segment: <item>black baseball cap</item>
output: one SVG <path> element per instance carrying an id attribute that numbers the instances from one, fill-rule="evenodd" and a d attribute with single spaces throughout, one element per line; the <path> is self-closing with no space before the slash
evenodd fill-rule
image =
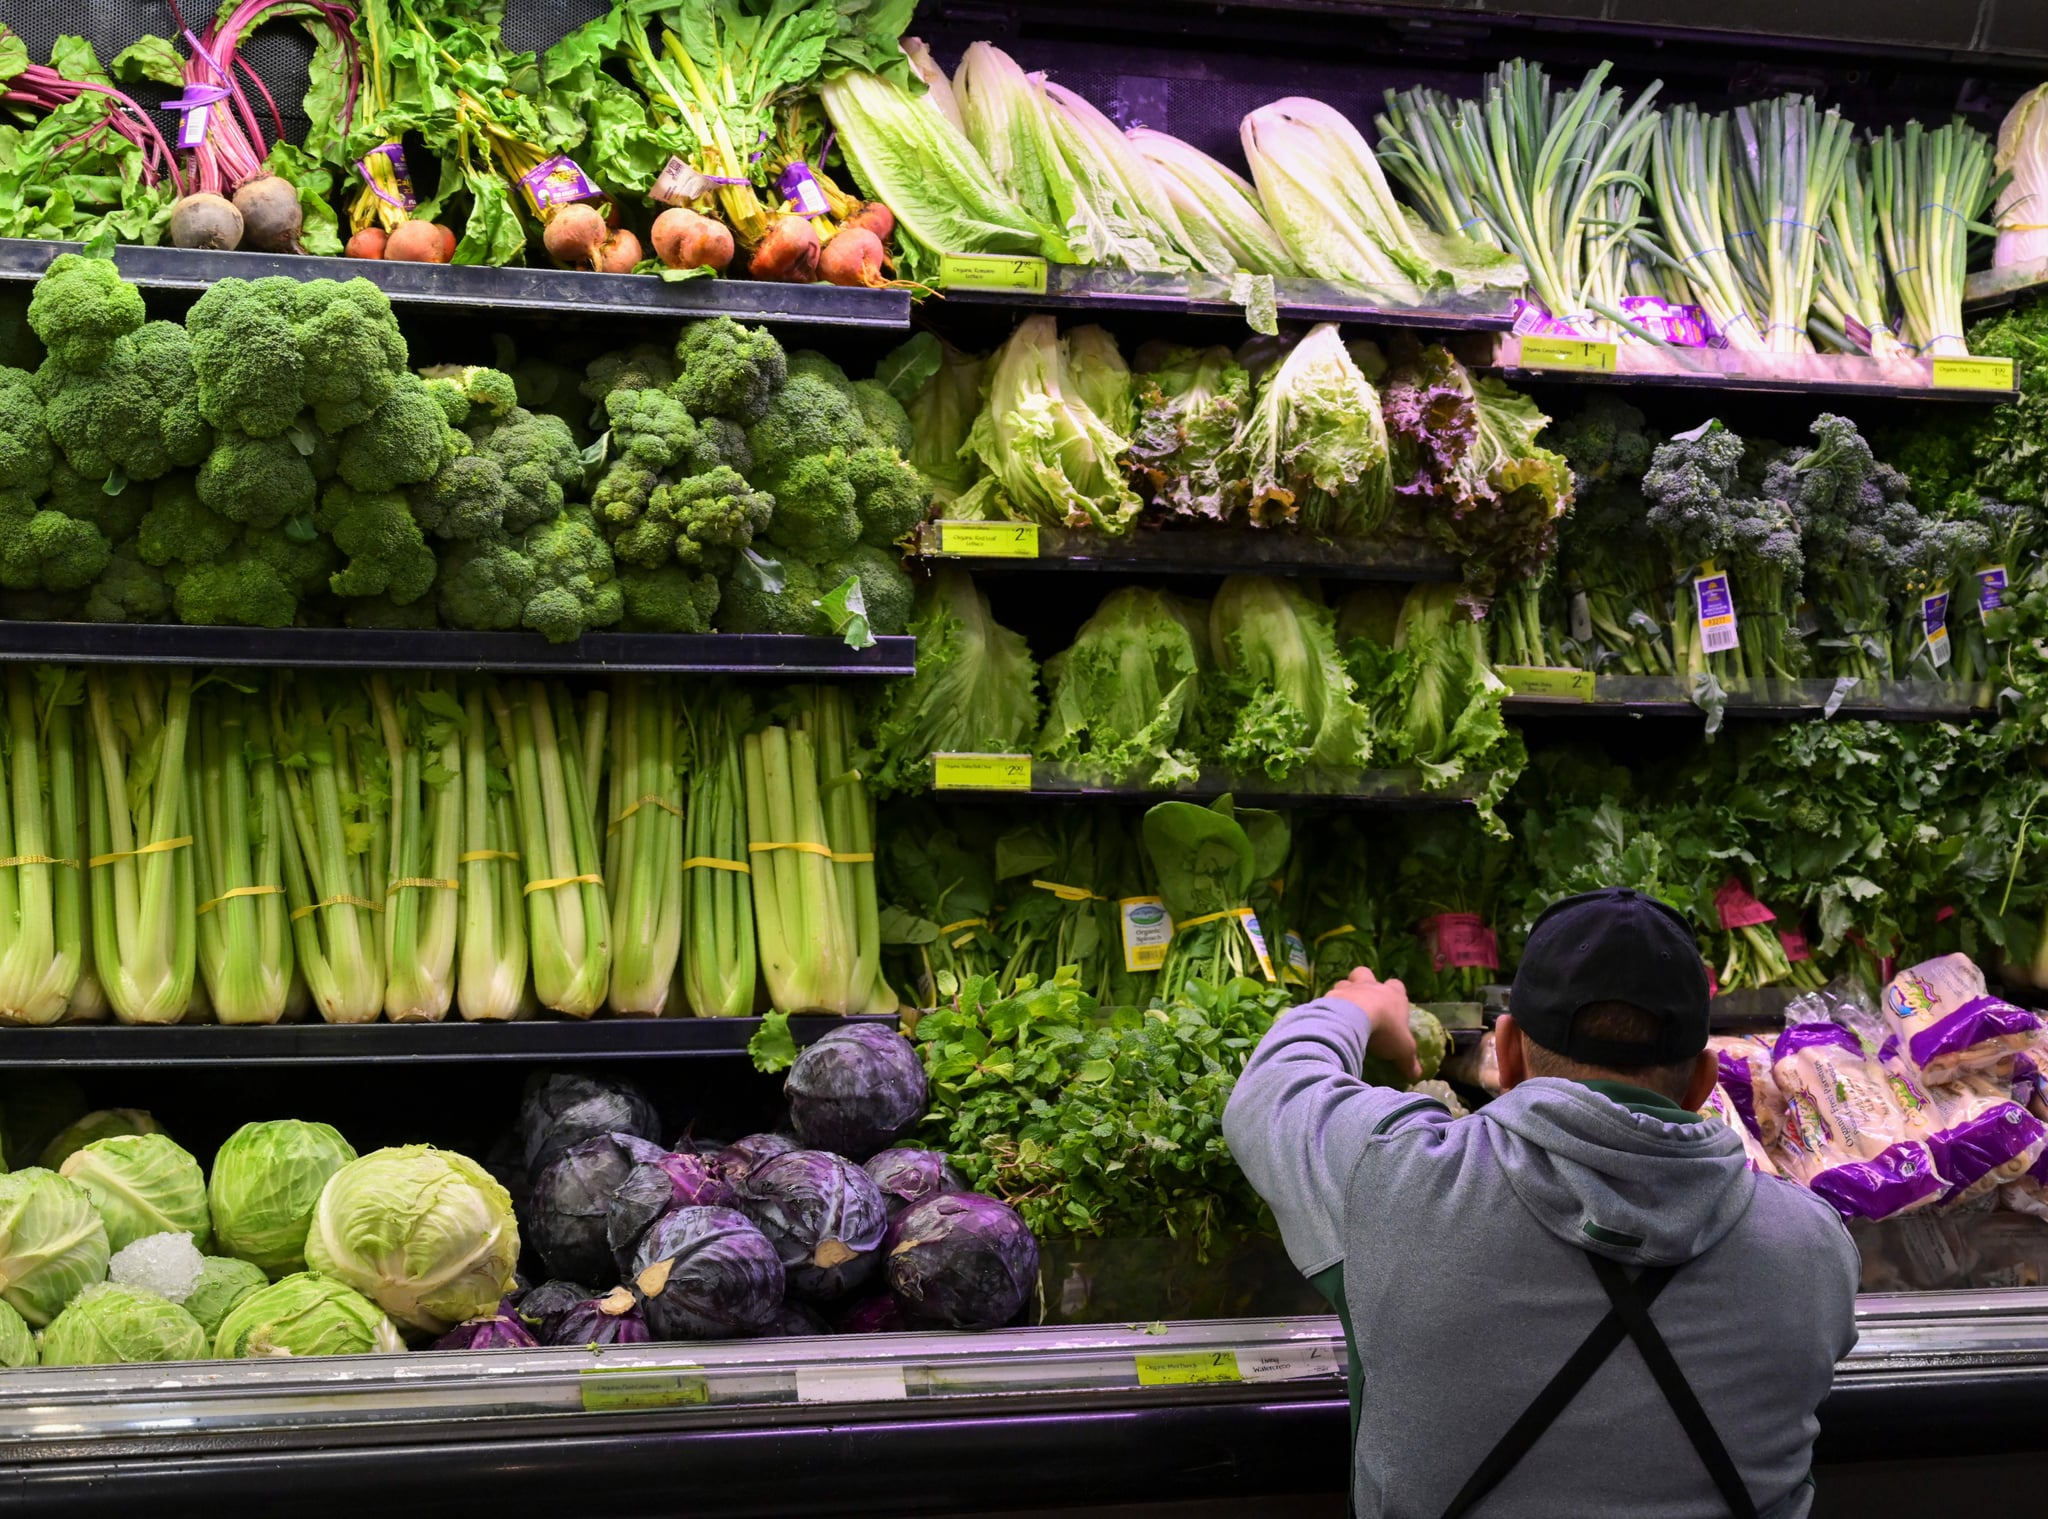
<path id="1" fill-rule="evenodd" d="M 1542 1048 L 1587 1065 L 1621 1069 L 1678 1064 L 1705 1049 L 1709 1031 L 1709 991 L 1705 967 L 1688 921 L 1667 903 L 1632 889 L 1612 888 L 1568 897 L 1547 908 L 1531 929 L 1511 988 L 1509 1010 L 1516 1023 Z M 1583 1037 L 1574 1030 L 1578 1013 L 1588 1005 L 1610 1001 L 1626 1003 L 1654 1016 L 1660 1029 L 1654 1041 L 1642 1043 Z"/>

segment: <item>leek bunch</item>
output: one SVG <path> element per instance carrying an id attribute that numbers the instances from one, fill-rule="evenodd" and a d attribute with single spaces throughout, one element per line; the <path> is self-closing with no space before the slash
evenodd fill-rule
<path id="1" fill-rule="evenodd" d="M 391 781 L 388 754 L 374 726 L 365 689 L 352 678 L 300 673 L 281 677 L 273 688 L 272 731 L 285 774 L 288 827 L 283 830 L 284 883 L 298 961 L 316 1011 L 328 1023 L 376 1022 L 385 1004 L 385 956 L 378 919 L 390 847 Z"/>
<path id="2" fill-rule="evenodd" d="M 258 694 L 217 679 L 204 684 L 195 695 L 188 778 L 195 875 L 197 952 L 203 987 L 218 1022 L 232 1025 L 276 1023 L 284 1016 L 293 980 L 294 958 L 284 882 L 285 784 L 278 774 L 268 703 Z"/>
<path id="3" fill-rule="evenodd" d="M 678 868 L 684 843 L 682 726 L 673 682 L 659 677 L 630 676 L 622 678 L 618 701 L 611 711 L 611 766 L 605 872 L 611 901 L 614 954 L 608 1003 L 614 1013 L 658 1016 L 666 1011 L 682 945 L 684 872 Z"/>
<path id="4" fill-rule="evenodd" d="M 611 970 L 610 914 L 596 829 L 594 760 L 602 756 L 603 722 L 587 733 L 566 687 L 533 681 L 489 686 L 489 697 L 510 768 L 519 826 L 534 990 L 543 1007 L 587 1019 L 604 1003 Z M 585 714 L 604 712 L 601 695 L 592 695 Z"/>
<path id="5" fill-rule="evenodd" d="M 80 812 L 74 715 L 83 698 L 84 684 L 74 672 L 10 665 L 0 679 L 0 836 L 0 1022 L 46 1026 L 65 1017 L 85 965 L 86 945 L 82 882 L 84 834 Z"/>
<path id="6" fill-rule="evenodd" d="M 193 994 L 196 968 L 195 873 L 185 777 L 192 697 L 191 672 L 137 669 L 89 673 L 86 683 L 90 735 L 88 745 L 88 828 L 93 947 L 98 973 L 117 1018 L 131 1024 L 174 1024 L 184 1017 Z"/>
<path id="7" fill-rule="evenodd" d="M 384 1013 L 393 1022 L 441 1022 L 453 1001 L 455 956 L 461 910 L 458 862 L 464 846 L 463 744 L 467 712 L 445 683 L 431 678 L 404 685 L 397 694 L 382 674 L 372 677 L 371 693 L 387 755 L 392 795 L 388 871 L 382 894 L 384 958 L 388 968 Z"/>
<path id="8" fill-rule="evenodd" d="M 681 997 L 694 1016 L 745 1016 L 753 1011 L 757 978 L 756 935 L 750 870 L 762 868 L 758 856 L 750 866 L 739 731 L 744 725 L 744 706 L 736 696 L 718 692 L 693 712 L 694 758 L 686 806 L 681 915 L 687 945 L 680 964 Z"/>

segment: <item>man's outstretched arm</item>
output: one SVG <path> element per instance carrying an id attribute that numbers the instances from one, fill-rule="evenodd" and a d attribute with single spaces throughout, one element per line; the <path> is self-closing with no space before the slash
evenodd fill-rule
<path id="1" fill-rule="evenodd" d="M 1447 1121 L 1449 1114 L 1433 1098 L 1366 1084 L 1358 1075 L 1368 1052 L 1417 1077 L 1420 1073 L 1408 1020 L 1409 997 L 1399 980 L 1381 982 L 1369 970 L 1359 969 L 1322 999 L 1289 1010 L 1268 1031 L 1239 1079 L 1224 1113 L 1225 1137 L 1238 1164 L 1274 1212 L 1291 1260 L 1311 1278 L 1341 1261 L 1343 1253 L 1338 1226 L 1350 1178 L 1371 1141 L 1417 1121 Z"/>

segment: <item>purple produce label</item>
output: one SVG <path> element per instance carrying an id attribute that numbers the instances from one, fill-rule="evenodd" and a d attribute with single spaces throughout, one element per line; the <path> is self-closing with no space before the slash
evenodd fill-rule
<path id="1" fill-rule="evenodd" d="M 161 109 L 181 112 L 177 141 L 179 148 L 196 149 L 203 145 L 209 124 L 212 105 L 227 98 L 230 92 L 225 87 L 186 82 L 181 95 L 166 102 Z"/>
<path id="2" fill-rule="evenodd" d="M 2009 1102 L 1997 1105 L 1982 1114 L 1937 1134 L 1933 1143 L 1940 1153 L 1940 1171 L 1951 1184 L 1951 1194 L 1958 1193 L 2048 1139 L 2048 1128 L 2018 1105 Z"/>
<path id="3" fill-rule="evenodd" d="M 1913 1062 L 1924 1070 L 1932 1060 L 2005 1036 L 2040 1034 L 2044 1025 L 2035 1014 L 1988 994 L 1964 1003 L 1953 1012 L 1911 1036 L 1908 1047 Z"/>
<path id="4" fill-rule="evenodd" d="M 1882 1151 L 1874 1160 L 1833 1167 L 1812 1177 L 1809 1189 L 1833 1205 L 1845 1219 L 1881 1219 L 1906 1210 L 1942 1192 L 1945 1185 L 1928 1147 L 1916 1141 L 1903 1141 Z"/>
<path id="5" fill-rule="evenodd" d="M 543 161 L 519 180 L 536 211 L 597 197 L 601 192 L 576 163 L 563 154 Z"/>
<path id="6" fill-rule="evenodd" d="M 798 213 L 808 217 L 829 215 L 830 205 L 809 166 L 800 160 L 792 163 L 785 169 L 778 182 L 778 189 L 784 198 L 793 203 Z"/>
<path id="7" fill-rule="evenodd" d="M 2002 565 L 1986 567 L 1976 572 L 1978 587 L 1978 603 L 1981 613 L 1996 610 L 2003 605 L 2003 596 L 2008 584 L 2007 568 Z"/>
<path id="8" fill-rule="evenodd" d="M 379 199 L 401 211 L 410 211 L 418 206 L 402 145 L 388 142 L 372 150 L 356 163 L 356 170 Z M 391 169 L 396 195 L 385 189 L 375 177 L 370 166 L 370 159 L 385 158 Z"/>
<path id="9" fill-rule="evenodd" d="M 1779 1061 L 1800 1050 L 1818 1047 L 1833 1047 L 1843 1049 L 1862 1059 L 1867 1058 L 1861 1044 L 1849 1030 L 1825 1021 L 1789 1025 L 1778 1037 L 1773 1046 L 1773 1062 Z"/>

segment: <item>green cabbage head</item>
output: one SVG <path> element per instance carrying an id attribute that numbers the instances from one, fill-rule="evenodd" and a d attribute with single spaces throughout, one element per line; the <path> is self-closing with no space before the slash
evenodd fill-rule
<path id="1" fill-rule="evenodd" d="M 74 1296 L 106 1277 L 110 1255 L 107 1231 L 86 1191 L 52 1171 L 33 1167 L 0 1177 L 0 1298 L 19 1312 L 30 1326 L 47 1325 Z"/>
<path id="2" fill-rule="evenodd" d="M 208 1344 L 203 1329 L 187 1310 L 153 1293 L 113 1283 L 103 1283 L 81 1292 L 45 1329 L 40 1340 L 43 1366 L 92 1365 L 201 1360 L 208 1358 Z"/>
<path id="3" fill-rule="evenodd" d="M 119 1135 L 163 1133 L 162 1126 L 145 1110 L 120 1108 L 88 1112 L 45 1143 L 38 1162 L 45 1168 L 56 1170 L 75 1152 L 96 1141 Z"/>
<path id="4" fill-rule="evenodd" d="M 344 1166 L 331 1177 L 321 1195 L 306 1242 L 306 1261 L 313 1271 L 349 1285 L 374 1300 L 400 1324 L 437 1335 L 466 1320 L 493 1311 L 511 1282 L 520 1248 L 510 1195 L 481 1165 L 457 1153 L 416 1145 L 378 1150 Z"/>
<path id="5" fill-rule="evenodd" d="M 214 1336 L 213 1354 L 221 1359 L 401 1352 L 406 1348 L 395 1327 L 377 1305 L 344 1284 L 312 1273 L 298 1273 L 252 1292 L 227 1312 Z"/>
<path id="6" fill-rule="evenodd" d="M 224 1253 L 257 1266 L 275 1278 L 304 1268 L 305 1237 L 319 1198 L 329 1178 L 358 1155 L 339 1131 L 324 1123 L 282 1120 L 247 1124 L 230 1136 L 216 1154 L 207 1193 L 218 1246 Z"/>
<path id="7" fill-rule="evenodd" d="M 91 1143 L 64 1160 L 59 1172 L 84 1188 L 105 1222 L 109 1246 L 115 1253 L 136 1240 L 162 1232 L 187 1232 L 203 1252 L 213 1237 L 204 1174 L 195 1158 L 163 1133 L 116 1136 Z"/>
<path id="8" fill-rule="evenodd" d="M 199 1279 L 183 1304 L 206 1332 L 210 1342 L 228 1312 L 246 1298 L 269 1283 L 264 1270 L 245 1261 L 224 1256 L 209 1256 L 204 1259 Z"/>
<path id="9" fill-rule="evenodd" d="M 10 1306 L 0 1302 L 0 1367 L 13 1368 L 36 1365 L 39 1361 L 40 1353 L 33 1334 L 20 1314 Z"/>

